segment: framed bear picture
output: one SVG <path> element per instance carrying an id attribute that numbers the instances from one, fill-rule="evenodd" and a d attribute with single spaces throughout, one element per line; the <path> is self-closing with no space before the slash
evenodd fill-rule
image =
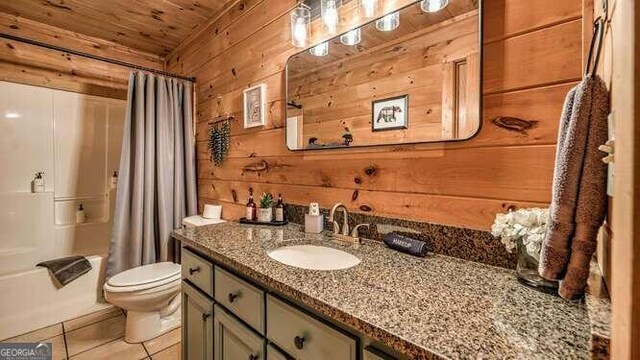
<path id="1" fill-rule="evenodd" d="M 408 129 L 408 95 L 404 95 L 400 96 L 378 100 L 372 102 L 372 131 L 380 131 L 404 129 Z"/>

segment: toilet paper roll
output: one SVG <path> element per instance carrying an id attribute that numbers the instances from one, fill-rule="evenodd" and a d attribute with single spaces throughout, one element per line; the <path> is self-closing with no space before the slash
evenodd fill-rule
<path id="1" fill-rule="evenodd" d="M 205 204 L 204 207 L 204 211 L 202 217 L 208 219 L 220 219 L 221 217 L 222 207 L 221 205 L 217 205 Z"/>

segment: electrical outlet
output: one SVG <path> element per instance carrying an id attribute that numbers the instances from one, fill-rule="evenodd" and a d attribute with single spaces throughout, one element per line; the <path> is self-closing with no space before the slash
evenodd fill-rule
<path id="1" fill-rule="evenodd" d="M 613 196 L 614 190 L 614 162 L 610 162 L 608 165 L 607 189 L 607 193 L 609 196 Z M 608 127 L 609 139 L 615 141 L 615 120 L 614 111 L 608 115 Z M 615 159 L 615 144 L 614 147 L 614 152 L 613 154 Z"/>

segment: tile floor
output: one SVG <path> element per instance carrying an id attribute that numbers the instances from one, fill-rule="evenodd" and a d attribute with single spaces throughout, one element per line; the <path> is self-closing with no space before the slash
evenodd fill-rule
<path id="1" fill-rule="evenodd" d="M 129 344 L 124 341 L 125 319 L 124 312 L 120 309 L 112 307 L 67 321 L 37 330 L 2 341 L 3 342 L 51 342 L 53 347 L 53 360 L 88 360 L 116 359 L 129 360 L 149 359 L 158 360 L 179 360 L 181 356 L 181 332 L 178 328 L 141 344 Z"/>

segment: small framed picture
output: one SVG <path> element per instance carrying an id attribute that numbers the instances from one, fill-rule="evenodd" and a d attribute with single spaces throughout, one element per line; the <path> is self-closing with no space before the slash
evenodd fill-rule
<path id="1" fill-rule="evenodd" d="M 373 101 L 372 106 L 372 131 L 380 131 L 404 129 L 408 129 L 408 95 L 403 95 L 401 96 Z"/>
<path id="2" fill-rule="evenodd" d="M 266 84 L 260 84 L 258 85 L 247 89 L 243 91 L 244 103 L 244 128 L 251 128 L 265 125 L 265 110 Z"/>

